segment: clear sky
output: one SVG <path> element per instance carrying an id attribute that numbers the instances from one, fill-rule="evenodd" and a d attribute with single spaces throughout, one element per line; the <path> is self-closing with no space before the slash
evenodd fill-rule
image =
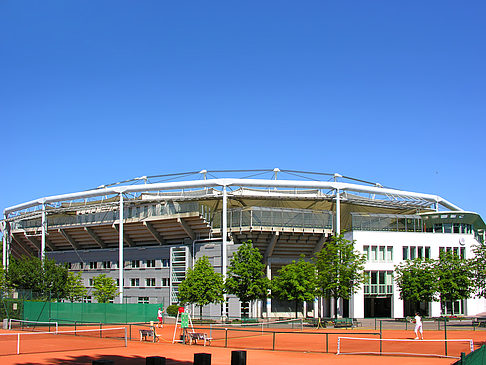
<path id="1" fill-rule="evenodd" d="M 3 153 L 0 169 L 0 209 L 40 197 L 76 191 L 139 176 L 199 170 L 278 168 L 338 173 L 376 182 L 391 187 L 439 195 L 466 210 L 477 211 L 486 220 L 485 170 L 486 102 L 486 1 L 271 1 L 85 1 L 39 1 L 1 0 L 0 5 L 0 145 Z"/>

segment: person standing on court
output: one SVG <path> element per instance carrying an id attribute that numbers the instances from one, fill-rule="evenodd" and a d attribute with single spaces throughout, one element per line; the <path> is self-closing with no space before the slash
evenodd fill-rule
<path id="1" fill-rule="evenodd" d="M 423 339 L 423 327 L 422 318 L 420 317 L 419 312 L 416 312 L 414 317 L 415 327 L 414 331 L 416 336 L 415 339 L 416 340 L 421 339 L 422 341 Z M 420 334 L 420 338 L 419 337 Z"/>
<path id="2" fill-rule="evenodd" d="M 166 309 L 162 310 L 159 306 L 157 315 L 158 321 L 157 327 L 163 328 L 163 313 L 165 310 Z"/>

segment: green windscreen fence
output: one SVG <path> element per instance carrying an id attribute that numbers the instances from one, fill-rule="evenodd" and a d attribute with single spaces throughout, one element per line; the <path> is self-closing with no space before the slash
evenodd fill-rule
<path id="1" fill-rule="evenodd" d="M 474 351 L 466 356 L 461 355 L 461 359 L 453 364 L 456 365 L 479 365 L 486 364 L 486 346 L 484 345 L 478 349 Z"/>
<path id="2" fill-rule="evenodd" d="M 44 321 L 56 321 L 60 323 L 82 322 L 111 323 L 127 323 L 157 321 L 157 314 L 158 308 L 164 306 L 161 304 L 152 304 L 130 303 L 118 304 L 120 303 L 73 303 L 24 301 L 23 319 L 27 320 Z"/>

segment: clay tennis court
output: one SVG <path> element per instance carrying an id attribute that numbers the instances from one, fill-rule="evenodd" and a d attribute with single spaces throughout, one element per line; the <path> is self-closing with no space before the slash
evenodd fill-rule
<path id="1" fill-rule="evenodd" d="M 132 339 L 128 341 L 128 346 L 124 347 L 124 341 L 117 339 L 102 339 L 95 337 L 76 338 L 72 336 L 54 335 L 35 335 L 21 343 L 21 352 L 28 352 L 18 355 L 5 355 L 12 351 L 12 340 L 0 339 L 0 363 L 5 364 L 90 364 L 95 359 L 112 359 L 117 364 L 145 364 L 146 356 L 165 356 L 168 364 L 192 364 L 194 353 L 203 352 L 212 353 L 212 364 L 230 364 L 231 350 L 247 349 L 247 364 L 266 364 L 274 362 L 280 364 L 321 364 L 330 362 L 340 364 L 372 364 L 376 365 L 393 363 L 397 365 L 408 364 L 451 364 L 456 360 L 448 358 L 408 356 L 336 355 L 338 333 L 344 333 L 348 336 L 378 337 L 371 335 L 361 335 L 376 331 L 357 329 L 340 330 L 334 329 L 319 330 L 307 329 L 302 334 L 294 331 L 277 329 L 278 333 L 269 332 L 269 330 L 252 332 L 228 331 L 227 338 L 220 335 L 225 330 L 212 331 L 214 336 L 211 346 L 177 344 L 172 344 L 174 325 L 167 325 L 162 329 L 156 329 L 160 339 L 157 343 L 139 340 L 138 330 L 146 326 L 131 325 L 130 330 Z M 481 331 L 452 331 L 447 334 L 448 339 L 473 339 L 476 348 L 485 343 L 486 333 Z M 416 342 L 411 341 L 399 345 L 412 353 L 417 346 L 431 352 L 441 351 L 443 343 L 437 349 L 438 343 Z M 383 330 L 383 338 L 411 339 L 415 336 L 412 331 L 394 330 Z M 440 331 L 425 331 L 425 339 L 443 339 L 444 333 Z M 358 346 L 369 350 L 369 344 L 365 343 Z M 2 330 L 0 333 L 12 333 L 13 331 Z M 274 335 L 276 352 L 270 349 L 274 346 Z M 457 350 L 449 346 L 450 353 Z M 326 332 L 328 340 L 326 348 Z M 13 336 L 2 336 L 7 338 Z"/>

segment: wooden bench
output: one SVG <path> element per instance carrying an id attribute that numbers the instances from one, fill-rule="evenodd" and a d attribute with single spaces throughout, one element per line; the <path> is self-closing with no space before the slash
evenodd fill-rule
<path id="1" fill-rule="evenodd" d="M 141 329 L 139 330 L 140 334 L 140 341 L 145 340 L 143 341 L 147 341 L 147 337 L 148 338 L 152 337 L 152 342 L 157 342 L 159 339 L 158 335 L 156 334 L 155 329 L 151 328 L 153 329 Z"/>
<path id="2" fill-rule="evenodd" d="M 190 345 L 192 345 L 192 343 L 197 344 L 197 341 L 200 340 L 204 341 L 204 346 L 206 346 L 206 342 L 208 342 L 210 346 L 212 338 L 207 335 L 206 333 L 198 332 L 188 332 L 189 342 Z"/>

